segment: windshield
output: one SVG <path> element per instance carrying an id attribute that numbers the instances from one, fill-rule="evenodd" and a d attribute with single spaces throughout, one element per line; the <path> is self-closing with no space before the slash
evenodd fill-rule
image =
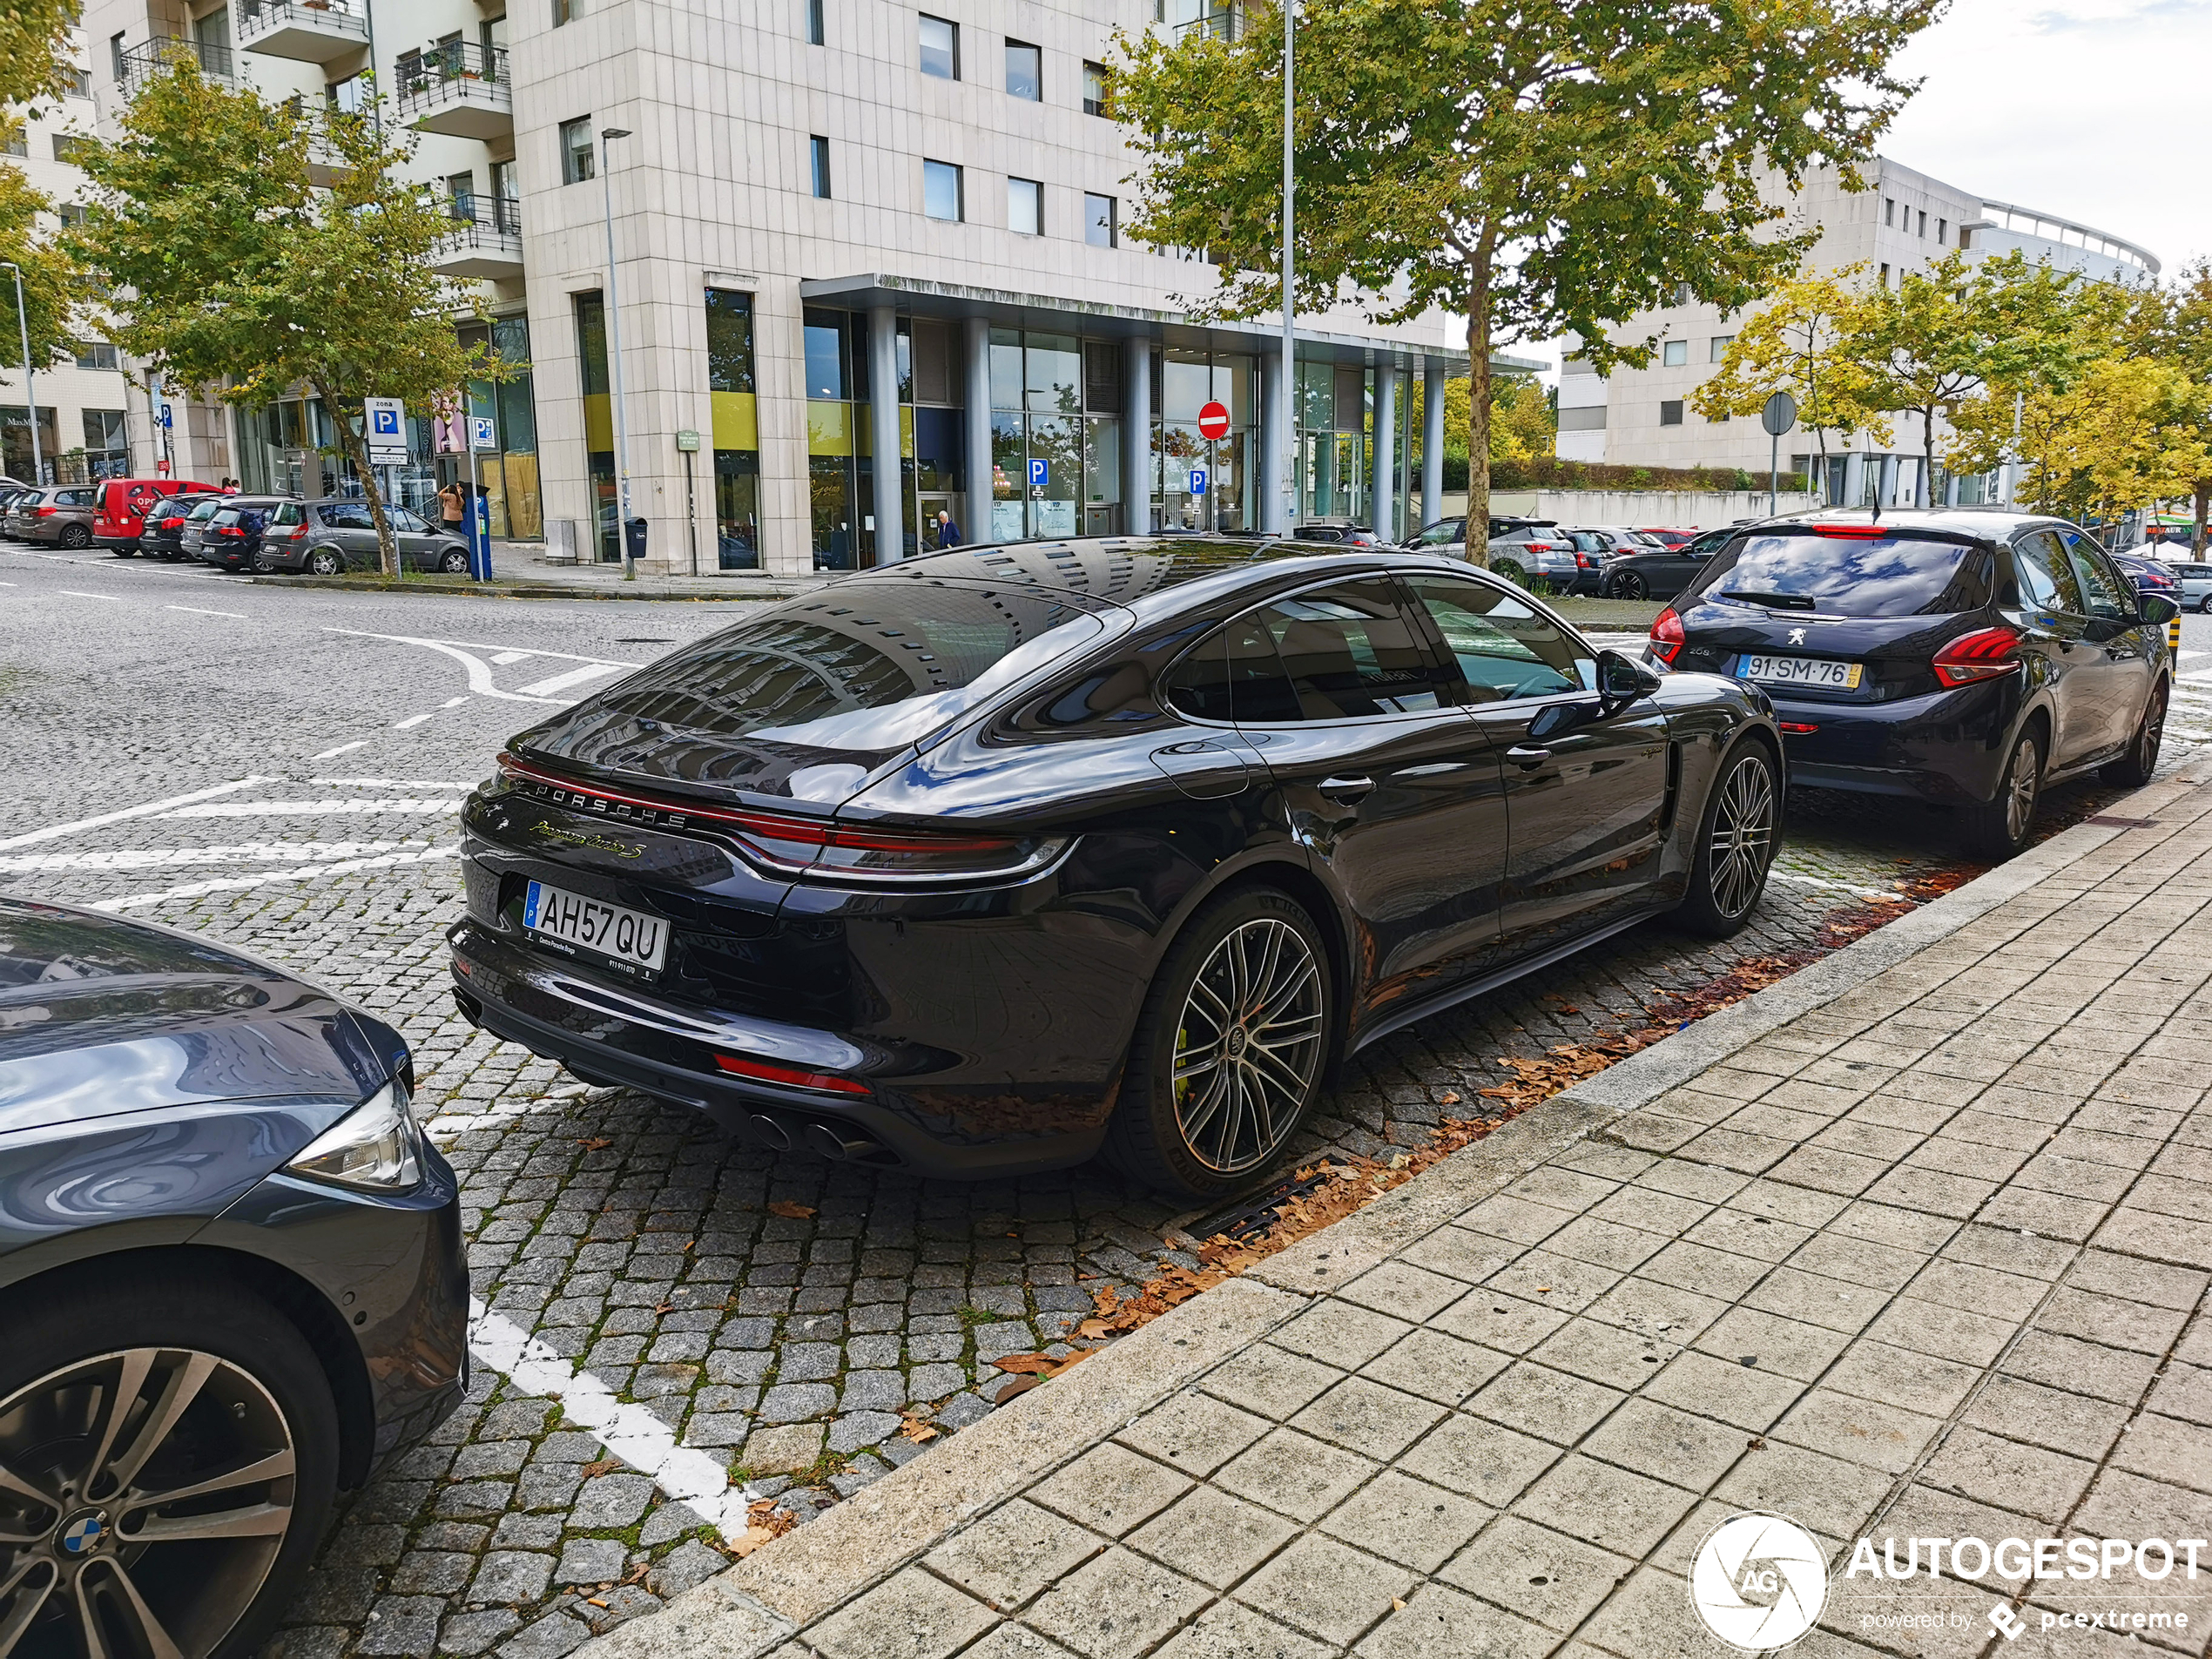
<path id="1" fill-rule="evenodd" d="M 1710 601 L 1863 617 L 1955 613 L 1975 610 L 1990 603 L 1989 562 L 1984 550 L 1966 543 L 1900 535 L 1834 536 L 1787 529 L 1770 534 L 1753 532 L 1719 554 L 1701 573 L 1683 603 Z"/>

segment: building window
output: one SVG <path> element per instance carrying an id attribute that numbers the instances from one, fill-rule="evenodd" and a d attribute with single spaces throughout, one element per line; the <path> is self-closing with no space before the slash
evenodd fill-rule
<path id="1" fill-rule="evenodd" d="M 125 32 L 118 32 L 111 37 L 111 57 L 112 78 L 118 83 L 122 81 L 125 72 L 124 64 Z"/>
<path id="2" fill-rule="evenodd" d="M 89 70 L 73 64 L 67 67 L 68 91 L 71 96 L 89 98 L 91 95 L 91 78 Z"/>
<path id="3" fill-rule="evenodd" d="M 1664 426 L 1682 426 L 1684 421 L 1684 400 L 1666 400 L 1660 403 L 1660 425 Z"/>
<path id="4" fill-rule="evenodd" d="M 1109 72 L 1104 64 L 1086 61 L 1083 65 L 1083 111 L 1086 115 L 1103 117 L 1107 115 L 1109 92 Z"/>
<path id="5" fill-rule="evenodd" d="M 84 223 L 86 216 L 84 208 L 81 204 L 71 202 L 56 203 L 55 210 L 61 226 L 64 230 L 75 228 Z"/>
<path id="6" fill-rule="evenodd" d="M 89 141 L 84 138 L 56 133 L 51 138 L 53 158 L 57 162 L 72 165 L 77 165 L 79 153 L 85 149 Z"/>
<path id="7" fill-rule="evenodd" d="M 964 219 L 961 168 L 955 165 L 926 158 L 923 163 L 924 180 L 924 210 L 926 216 L 940 220 L 960 221 Z"/>
<path id="8" fill-rule="evenodd" d="M 1919 238 L 1925 239 L 1927 233 L 1927 213 L 1924 209 L 1918 212 L 1918 226 L 1917 233 Z"/>
<path id="9" fill-rule="evenodd" d="M 1109 248 L 1117 246 L 1116 200 L 1111 196 L 1086 192 L 1084 238 L 1089 245 Z"/>
<path id="10" fill-rule="evenodd" d="M 1893 199 L 1884 199 L 1884 222 L 1886 226 L 1895 226 L 1895 202 Z"/>
<path id="11" fill-rule="evenodd" d="M 833 194 L 830 166 L 830 143 L 826 136 L 811 136 L 809 140 L 812 172 L 812 193 L 819 199 L 832 199 Z"/>
<path id="12" fill-rule="evenodd" d="M 598 562 L 617 563 L 621 558 L 617 517 L 618 508 L 604 304 L 601 292 L 595 290 L 573 295 L 586 447 L 587 482 L 595 521 L 590 533 Z"/>
<path id="13" fill-rule="evenodd" d="M 28 158 L 27 127 L 20 123 L 5 133 L 4 141 L 0 141 L 0 154 Z"/>
<path id="14" fill-rule="evenodd" d="M 1882 262 L 1878 268 L 1878 285 L 1886 289 L 1890 284 L 1890 265 L 1886 262 Z"/>
<path id="15" fill-rule="evenodd" d="M 76 366 L 81 368 L 95 370 L 117 370 L 120 368 L 118 349 L 112 343 L 89 341 L 79 343 L 75 353 Z"/>
<path id="16" fill-rule="evenodd" d="M 1687 364 L 1688 341 L 1680 340 L 1664 341 L 1662 347 L 1662 365 L 1668 367 L 1680 367 Z"/>
<path id="17" fill-rule="evenodd" d="M 826 44 L 826 22 L 824 0 L 806 0 L 806 37 L 808 44 L 815 45 Z"/>
<path id="18" fill-rule="evenodd" d="M 752 294 L 709 287 L 705 294 L 711 418 L 718 569 L 750 570 L 759 568 L 759 473 Z"/>
<path id="19" fill-rule="evenodd" d="M 1677 306 L 1686 306 L 1691 304 L 1693 297 L 1689 285 L 1686 282 L 1676 284 L 1674 293 L 1673 303 Z"/>
<path id="20" fill-rule="evenodd" d="M 583 16 L 585 9 L 586 0 L 551 0 L 553 22 L 553 26 L 559 27 Z"/>
<path id="21" fill-rule="evenodd" d="M 1017 233 L 1034 236 L 1042 235 L 1042 186 L 1040 182 L 1015 178 L 1008 178 L 1008 226 Z"/>
<path id="22" fill-rule="evenodd" d="M 1947 219 L 1939 217 L 1936 222 L 1936 239 L 1940 246 L 1946 242 L 1947 229 Z"/>
<path id="23" fill-rule="evenodd" d="M 1009 96 L 1031 101 L 1042 101 L 1042 75 L 1041 50 L 1036 46 L 1009 39 L 1005 42 L 1005 90 Z"/>
<path id="24" fill-rule="evenodd" d="M 946 79 L 960 79 L 957 25 L 948 21 L 923 14 L 920 17 L 920 66 L 923 74 Z"/>
<path id="25" fill-rule="evenodd" d="M 1728 348 L 1734 339 L 1733 335 L 1710 337 L 1709 343 L 1709 362 L 1718 363 L 1724 361 Z"/>
<path id="26" fill-rule="evenodd" d="M 568 184 L 589 181 L 596 176 L 596 158 L 590 118 L 587 116 L 561 124 L 559 129 L 563 182 Z"/>

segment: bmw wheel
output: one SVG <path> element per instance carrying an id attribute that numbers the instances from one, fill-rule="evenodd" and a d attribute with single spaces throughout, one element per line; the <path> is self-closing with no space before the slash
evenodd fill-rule
<path id="1" fill-rule="evenodd" d="M 1725 758 L 1703 815 L 1689 890 L 1676 914 L 1684 925 L 1708 936 L 1723 937 L 1735 933 L 1745 923 L 1762 894 L 1776 846 L 1780 801 L 1779 772 L 1773 757 L 1762 743 L 1746 740 Z"/>
<path id="2" fill-rule="evenodd" d="M 90 545 L 91 538 L 90 529 L 82 523 L 69 523 L 61 528 L 58 537 L 59 545 L 65 550 L 80 550 Z"/>
<path id="3" fill-rule="evenodd" d="M 1319 931 L 1304 908 L 1279 892 L 1254 891 L 1236 894 L 1194 920 L 1170 950 L 1145 1000 L 1109 1136 L 1109 1154 L 1130 1174 L 1153 1186 L 1200 1200 L 1225 1194 L 1265 1170 L 1281 1153 L 1318 1097 L 1334 1032 L 1335 981 Z"/>
<path id="4" fill-rule="evenodd" d="M 215 1282 L 143 1271 L 60 1294 L 12 1330 L 0 1374 L 0 1653 L 228 1659 L 254 1652 L 297 1589 L 328 1514 L 336 1479 L 337 1426 L 328 1386 L 312 1352 L 291 1324 L 259 1298 Z"/>

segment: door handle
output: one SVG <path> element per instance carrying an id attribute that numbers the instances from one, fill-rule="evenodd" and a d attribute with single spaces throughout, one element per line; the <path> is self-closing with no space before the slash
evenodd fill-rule
<path id="1" fill-rule="evenodd" d="M 1318 792 L 1325 798 L 1348 804 L 1363 797 L 1375 787 L 1372 779 L 1366 777 L 1343 778 L 1332 777 L 1323 779 L 1317 786 Z"/>
<path id="2" fill-rule="evenodd" d="M 1507 749 L 1505 759 L 1525 769 L 1534 769 L 1551 759 L 1551 750 L 1541 746 L 1515 745 Z"/>

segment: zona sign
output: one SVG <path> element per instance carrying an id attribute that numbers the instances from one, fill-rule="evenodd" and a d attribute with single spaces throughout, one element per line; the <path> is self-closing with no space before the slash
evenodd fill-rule
<path id="1" fill-rule="evenodd" d="M 1197 423 L 1202 436 L 1210 442 L 1221 440 L 1227 435 L 1231 422 L 1230 410 L 1217 400 L 1205 404 L 1199 412 Z"/>

